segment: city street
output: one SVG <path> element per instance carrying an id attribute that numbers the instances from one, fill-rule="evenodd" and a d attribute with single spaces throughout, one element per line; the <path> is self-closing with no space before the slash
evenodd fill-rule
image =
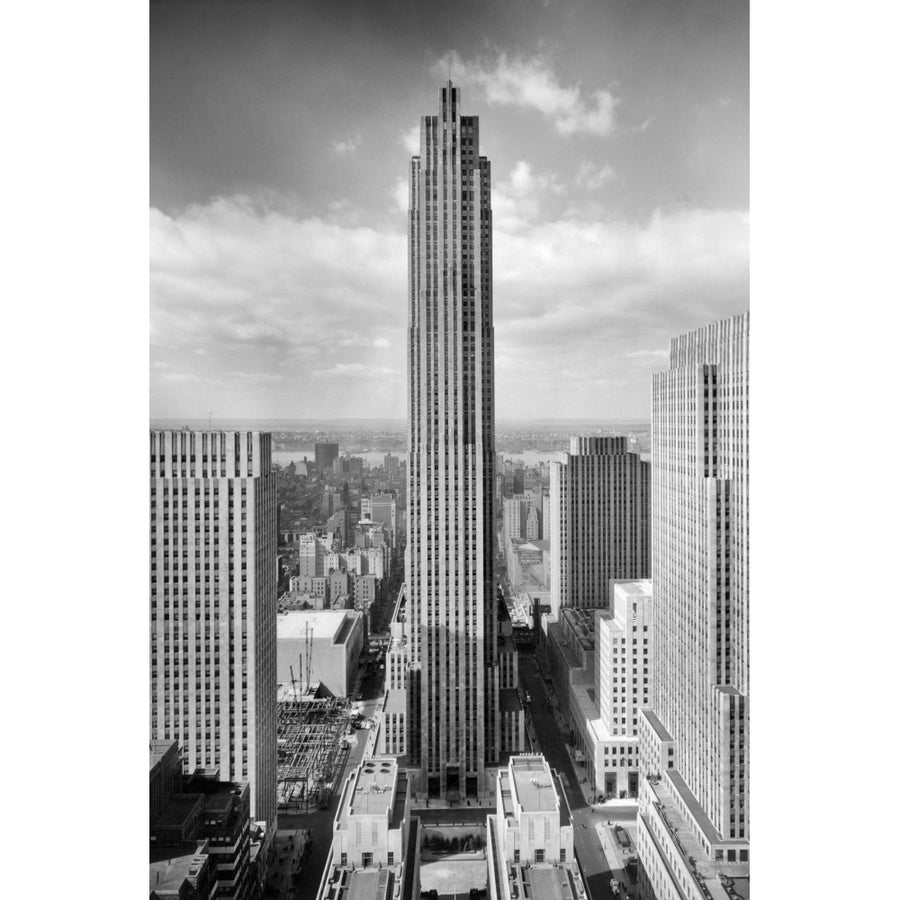
<path id="1" fill-rule="evenodd" d="M 607 820 L 633 822 L 636 811 L 633 806 L 590 806 L 582 793 L 574 767 L 566 746 L 565 735 L 561 733 L 547 700 L 547 691 L 534 657 L 522 654 L 519 658 L 519 676 L 523 689 L 531 694 L 530 714 L 539 745 L 537 749 L 560 774 L 573 818 L 575 850 L 592 900 L 611 900 L 615 897 L 610 888 L 611 867 L 602 848 L 597 828 L 606 824 Z M 618 900 L 625 896 L 619 893 Z"/>

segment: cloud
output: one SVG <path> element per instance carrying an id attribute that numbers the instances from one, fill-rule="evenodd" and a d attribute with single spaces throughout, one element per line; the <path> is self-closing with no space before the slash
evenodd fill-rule
<path id="1" fill-rule="evenodd" d="M 361 143 L 361 137 L 358 132 L 352 136 L 343 140 L 332 139 L 331 144 L 334 152 L 341 156 L 343 156 L 355 153 Z"/>
<path id="2" fill-rule="evenodd" d="M 527 161 L 519 160 L 514 165 L 507 178 L 499 182 L 493 187 L 491 201 L 495 230 L 500 222 L 502 227 L 511 232 L 518 231 L 537 219 L 543 203 L 547 198 L 561 194 L 566 190 L 554 172 L 536 173 Z"/>
<path id="3" fill-rule="evenodd" d="M 393 360 L 390 348 L 403 345 L 407 303 L 405 233 L 314 218 L 299 218 L 278 212 L 245 196 L 231 196 L 192 206 L 176 215 L 150 210 L 151 355 L 155 366 L 151 373 L 151 410 L 165 415 L 203 414 L 204 410 L 229 408 L 232 415 L 262 416 L 259 397 L 265 397 L 276 415 L 326 415 L 356 405 L 357 414 L 404 415 L 403 377 L 376 401 L 372 399 L 371 371 L 377 371 L 382 381 L 396 377 L 380 370 Z M 309 390 L 318 373 L 341 365 L 358 364 L 367 370 L 353 384 L 345 381 L 339 394 L 323 384 Z"/>
<path id="4" fill-rule="evenodd" d="M 218 198 L 171 216 L 151 209 L 151 414 L 204 417 L 211 408 L 236 417 L 275 417 L 404 416 L 407 297 L 407 248 L 405 230 L 290 216 L 244 196 Z M 659 210 L 641 220 L 553 215 L 545 209 L 564 192 L 557 176 L 520 159 L 494 190 L 494 299 L 497 417 L 586 417 L 649 410 L 649 370 L 664 367 L 671 337 L 742 310 L 748 306 L 748 213 L 744 210 L 699 209 Z"/>
<path id="5" fill-rule="evenodd" d="M 400 141 L 408 152 L 412 155 L 418 155 L 420 151 L 420 126 L 417 124 L 408 131 L 403 133 L 400 138 Z"/>
<path id="6" fill-rule="evenodd" d="M 568 218 L 507 221 L 496 216 L 493 247 L 497 414 L 501 417 L 551 418 L 634 415 L 637 408 L 649 416 L 649 368 L 665 368 L 667 353 L 656 348 L 667 346 L 672 337 L 747 308 L 749 272 L 748 214 L 745 210 L 697 210 L 657 211 L 643 221 Z"/>
<path id="7" fill-rule="evenodd" d="M 610 181 L 615 178 L 615 172 L 609 164 L 605 163 L 602 168 L 598 168 L 593 162 L 585 162 L 581 164 L 576 175 L 576 184 L 588 190 L 598 190 Z"/>
<path id="8" fill-rule="evenodd" d="M 566 137 L 579 133 L 608 136 L 615 130 L 614 113 L 619 101 L 610 91 L 601 89 L 583 93 L 580 84 L 565 86 L 560 83 L 548 60 L 541 55 L 508 57 L 505 52 L 496 53 L 492 61 L 479 57 L 466 61 L 453 49 L 431 67 L 436 74 L 444 74 L 450 69 L 457 81 L 477 87 L 489 103 L 534 109 L 551 121 L 559 134 Z"/>
<path id="9" fill-rule="evenodd" d="M 397 178 L 391 192 L 394 203 L 397 209 L 405 213 L 409 212 L 409 182 L 408 178 Z"/>

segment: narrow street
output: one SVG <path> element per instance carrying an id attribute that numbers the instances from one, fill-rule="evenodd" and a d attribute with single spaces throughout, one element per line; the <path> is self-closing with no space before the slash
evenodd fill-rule
<path id="1" fill-rule="evenodd" d="M 546 688 L 534 658 L 528 655 L 519 655 L 519 675 L 523 690 L 531 694 L 530 715 L 539 744 L 537 748 L 560 774 L 572 814 L 576 854 L 587 886 L 593 900 L 622 900 L 622 893 L 616 898 L 610 887 L 611 867 L 602 849 L 598 831 L 612 817 L 624 821 L 634 818 L 634 811 L 610 808 L 603 806 L 590 807 L 582 793 L 574 767 L 566 746 L 566 736 L 560 730 L 548 701 Z"/>

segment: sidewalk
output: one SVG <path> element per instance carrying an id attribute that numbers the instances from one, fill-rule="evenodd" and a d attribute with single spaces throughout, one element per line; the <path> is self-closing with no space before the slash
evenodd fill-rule
<path id="1" fill-rule="evenodd" d="M 635 896 L 636 886 L 631 880 L 625 868 L 626 854 L 631 857 L 636 857 L 636 850 L 633 840 L 633 836 L 629 831 L 629 838 L 632 842 L 630 851 L 624 851 L 615 836 L 615 827 L 604 824 L 598 824 L 595 828 L 599 838 L 602 849 L 610 865 L 610 875 L 620 883 L 620 891 L 619 896 L 623 898 Z"/>

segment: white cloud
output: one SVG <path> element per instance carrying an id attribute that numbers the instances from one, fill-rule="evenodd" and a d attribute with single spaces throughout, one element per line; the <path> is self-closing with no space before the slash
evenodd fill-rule
<path id="1" fill-rule="evenodd" d="M 358 132 L 352 136 L 342 140 L 332 139 L 331 144 L 335 153 L 342 156 L 355 153 L 361 143 L 361 137 Z"/>
<path id="2" fill-rule="evenodd" d="M 151 412 L 156 415 L 202 417 L 212 408 L 235 417 L 369 415 L 404 417 L 407 295 L 407 251 L 405 230 L 351 225 L 314 218 L 293 218 L 240 197 L 220 198 L 172 216 L 151 209 Z M 494 299 L 498 417 L 580 417 L 649 408 L 648 369 L 665 366 L 665 348 L 673 336 L 746 308 L 748 287 L 748 216 L 746 211 L 690 209 L 656 213 L 641 221 L 547 216 L 543 206 L 562 191 L 558 178 L 520 159 L 494 191 Z"/>
<path id="3" fill-rule="evenodd" d="M 403 133 L 400 138 L 400 141 L 408 152 L 412 155 L 418 155 L 420 151 L 420 125 L 415 125 L 408 131 Z"/>
<path id="4" fill-rule="evenodd" d="M 537 219 L 543 201 L 549 197 L 563 193 L 566 188 L 560 182 L 555 173 L 535 173 L 530 164 L 524 160 L 519 160 L 515 164 L 506 179 L 499 182 L 493 187 L 491 199 L 495 229 L 501 227 L 511 232 L 518 231 Z"/>
<path id="5" fill-rule="evenodd" d="M 615 172 L 609 164 L 605 163 L 602 168 L 598 168 L 593 162 L 583 162 L 576 176 L 576 183 L 580 186 L 588 190 L 598 190 L 604 186 L 615 177 Z"/>
<path id="6" fill-rule="evenodd" d="M 151 371 L 152 411 L 158 414 L 184 415 L 228 407 L 230 415 L 262 417 L 260 398 L 266 398 L 276 415 L 329 415 L 337 408 L 356 410 L 356 414 L 403 416 L 402 378 L 383 371 L 388 348 L 403 345 L 407 302 L 405 233 L 319 219 L 293 218 L 238 196 L 213 200 L 170 216 L 156 209 L 150 210 L 151 358 L 173 364 L 170 369 Z M 353 382 L 351 369 L 344 371 L 340 392 L 318 382 L 315 393 L 308 388 L 319 372 L 353 364 L 364 368 Z M 391 383 L 391 389 L 373 400 L 371 372 Z"/>
<path id="7" fill-rule="evenodd" d="M 397 178 L 391 192 L 396 209 L 405 213 L 409 212 L 409 182 L 408 178 Z"/>
<path id="8" fill-rule="evenodd" d="M 489 103 L 535 109 L 552 122 L 560 135 L 567 136 L 580 133 L 609 136 L 615 128 L 614 113 L 619 101 L 610 91 L 601 89 L 583 93 L 580 84 L 565 86 L 560 83 L 548 60 L 541 55 L 508 57 L 505 52 L 497 53 L 492 61 L 479 57 L 465 62 L 454 49 L 448 53 L 433 66 L 433 72 L 443 74 L 450 69 L 455 79 L 478 88 Z"/>

